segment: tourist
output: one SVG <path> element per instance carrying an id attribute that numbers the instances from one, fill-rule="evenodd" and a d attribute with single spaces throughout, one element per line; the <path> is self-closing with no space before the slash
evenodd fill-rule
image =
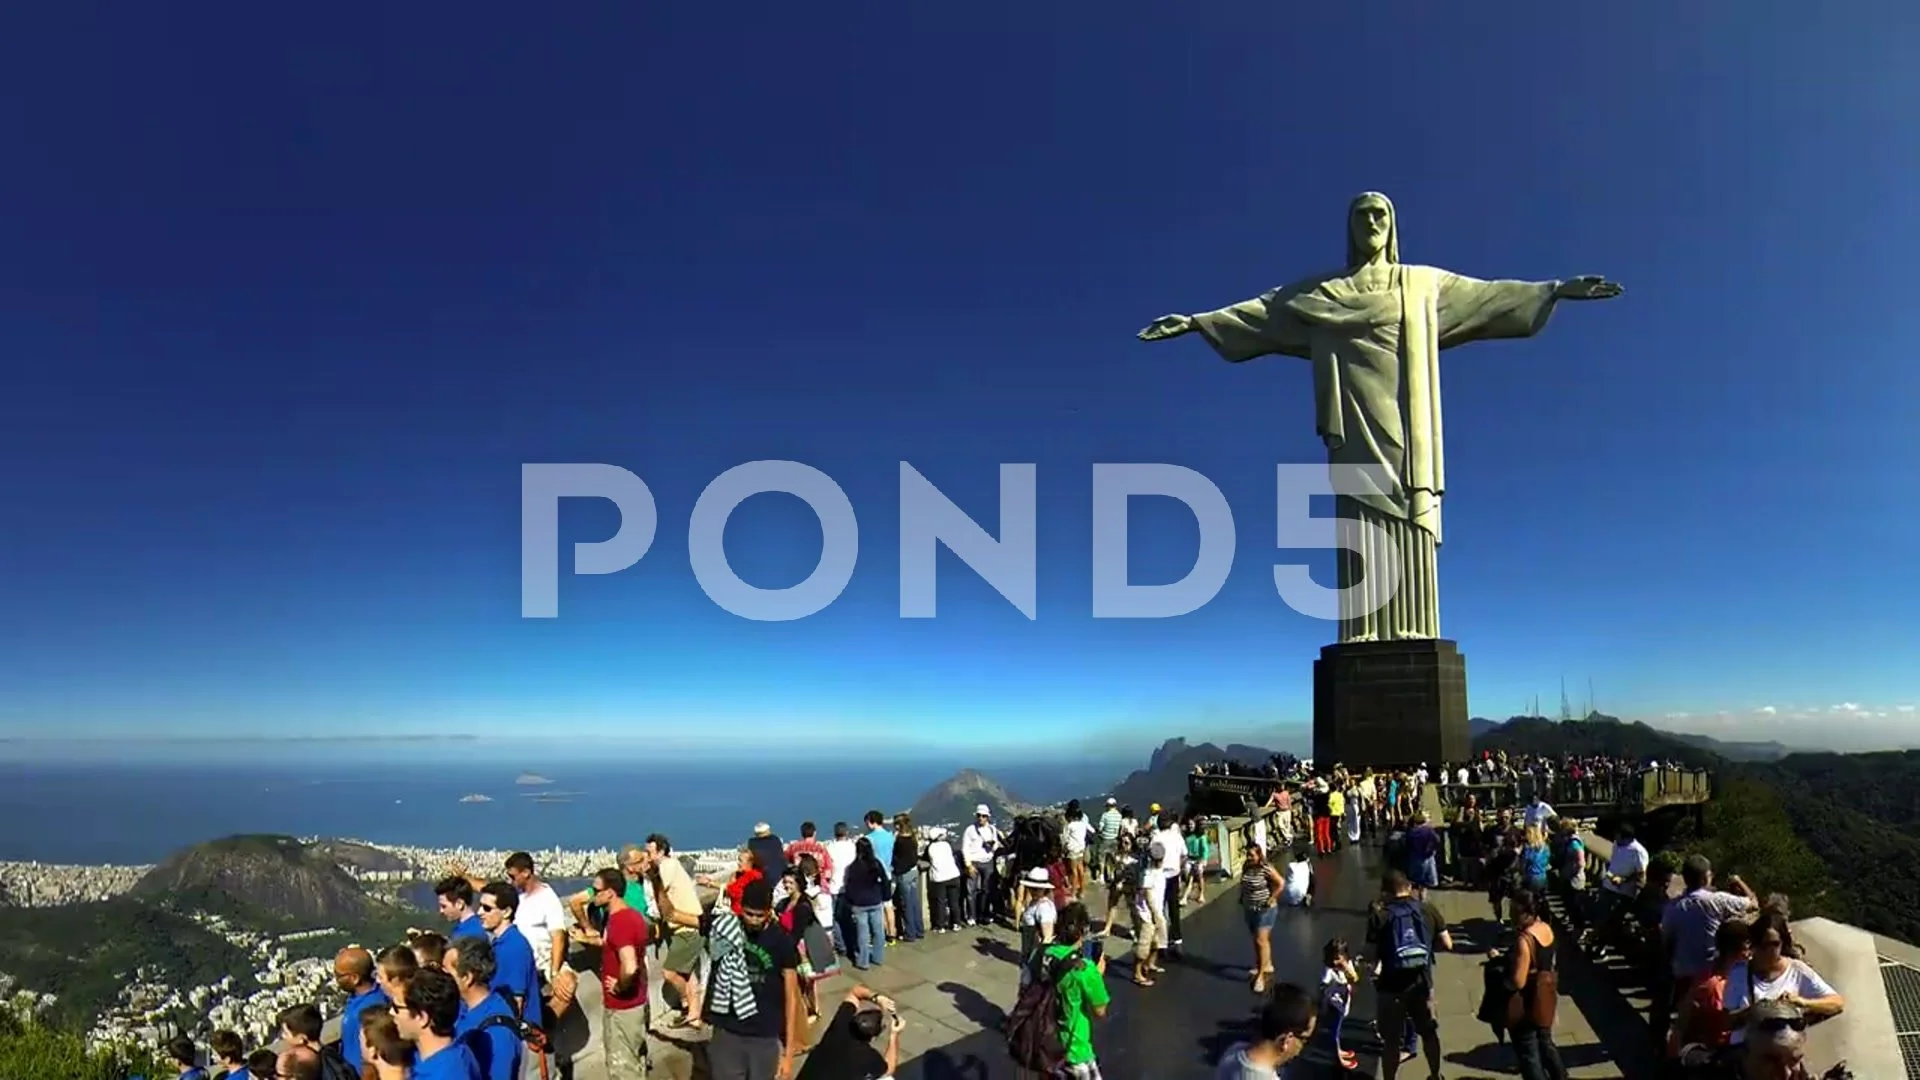
<path id="1" fill-rule="evenodd" d="M 1441 1076 L 1441 1048 L 1433 1004 L 1433 965 L 1435 950 L 1452 950 L 1452 941 L 1443 916 L 1431 902 L 1415 898 L 1410 880 L 1400 870 L 1389 870 L 1383 879 L 1383 898 L 1372 907 L 1366 939 L 1376 947 L 1377 1024 L 1382 1034 L 1401 1031 L 1410 1022 L 1423 1046 L 1431 1077 Z M 1390 1053 L 1381 1058 L 1384 1080 L 1394 1080 L 1403 1058 Z"/>
<path id="2" fill-rule="evenodd" d="M 862 836 L 856 841 L 854 858 L 846 873 L 844 888 L 854 930 L 854 947 L 851 954 L 853 966 L 861 971 L 883 963 L 886 942 L 884 913 L 888 900 L 887 870 L 879 860 L 871 836 Z"/>
<path id="3" fill-rule="evenodd" d="M 830 885 L 834 862 L 827 845 L 817 839 L 817 825 L 812 821 L 803 821 L 800 827 L 800 838 L 788 844 L 783 854 L 789 867 L 796 864 L 803 855 L 811 855 L 822 872 L 829 877 L 822 885 Z"/>
<path id="4" fill-rule="evenodd" d="M 326 1080 L 321 1055 L 309 1046 L 291 1045 L 282 1051 L 276 1061 L 272 1075 L 281 1080 Z"/>
<path id="5" fill-rule="evenodd" d="M 363 1080 L 407 1080 L 414 1057 L 413 1045 L 402 1036 L 395 1018 L 395 1010 L 391 1003 L 383 1003 L 363 1010 L 358 1018 L 357 1033 L 343 1027 L 341 1040 L 355 1039 L 364 1064 L 362 1074 Z M 275 1063 L 269 1058 L 267 1068 L 272 1071 Z M 272 1076 L 271 1071 L 260 1076 Z"/>
<path id="6" fill-rule="evenodd" d="M 884 942 L 891 943 L 899 936 L 892 903 L 894 889 L 892 863 L 895 836 L 885 825 L 885 816 L 879 810 L 870 810 L 865 814 L 866 836 L 872 846 L 875 857 L 886 875 L 884 889 L 887 900 L 882 907 L 882 916 L 885 933 Z"/>
<path id="7" fill-rule="evenodd" d="M 1684 860 L 1681 870 L 1685 892 L 1668 905 L 1662 915 L 1661 932 L 1672 958 L 1672 973 L 1678 995 L 1683 996 L 1715 967 L 1717 932 L 1726 920 L 1740 918 L 1760 908 L 1759 899 L 1738 875 L 1728 878 L 1729 891 L 1714 890 L 1712 863 L 1703 855 L 1695 854 Z"/>
<path id="8" fill-rule="evenodd" d="M 1323 946 L 1323 972 L 1320 982 L 1320 994 L 1315 1023 L 1298 1056 L 1298 1067 L 1288 1073 L 1290 1080 L 1302 1080 L 1294 1076 L 1295 1071 L 1311 1078 L 1344 1076 L 1358 1065 L 1355 1053 L 1340 1046 L 1345 1022 L 1351 1008 L 1353 995 L 1359 983 L 1359 975 L 1346 940 L 1337 936 Z M 1276 997 L 1281 996 L 1281 988 L 1276 988 Z"/>
<path id="9" fill-rule="evenodd" d="M 346 1033 L 358 1030 L 358 1014 L 369 1006 L 387 1001 L 387 997 L 375 980 L 376 966 L 373 956 L 366 950 L 356 946 L 339 950 L 334 961 L 335 984 L 347 995 L 340 1012 L 341 1030 Z M 342 1035 L 341 1042 L 342 1057 L 355 1073 L 361 1072 L 363 1065 L 358 1040 Z"/>
<path id="10" fill-rule="evenodd" d="M 1327 822 L 1327 851 L 1331 852 L 1337 849 L 1342 842 L 1342 836 L 1346 806 L 1346 796 L 1344 788 L 1344 781 L 1337 772 L 1335 777 L 1328 782 L 1325 803 Z"/>
<path id="11" fill-rule="evenodd" d="M 250 1080 L 242 1038 L 238 1033 L 230 1030 L 216 1030 L 209 1036 L 209 1046 L 214 1073 L 214 1080 Z M 343 1013 L 343 1030 L 352 1030 L 344 1027 Z"/>
<path id="12" fill-rule="evenodd" d="M 1157 962 L 1166 942 L 1166 918 L 1164 904 L 1164 847 L 1157 841 L 1151 841 L 1133 862 L 1131 872 L 1132 919 L 1134 926 L 1134 951 L 1133 980 L 1137 986 L 1148 987 L 1155 985 L 1155 976 L 1165 971 Z"/>
<path id="13" fill-rule="evenodd" d="M 1104 982 L 1107 961 L 1103 952 L 1094 963 L 1084 963 L 1084 942 L 1090 930 L 1090 917 L 1084 905 L 1073 901 L 1058 913 L 1053 943 L 1042 950 L 1038 961 L 1059 974 L 1053 983 L 1058 999 L 1061 1045 L 1065 1051 L 1065 1067 L 1054 1074 L 1056 1080 L 1100 1080 L 1101 1075 L 1092 1041 L 1092 1021 L 1106 1017 L 1110 998 Z"/>
<path id="14" fill-rule="evenodd" d="M 514 1004 L 493 989 L 497 972 L 496 951 L 489 939 L 471 935 L 453 940 L 447 956 L 448 973 L 452 975 L 461 1001 L 453 1036 L 472 1054 L 484 1080 L 518 1080 L 523 1043 L 519 1033 Z"/>
<path id="15" fill-rule="evenodd" d="M 1181 921 L 1181 897 L 1179 893 L 1182 866 L 1185 858 L 1185 841 L 1172 812 L 1160 811 L 1156 820 L 1157 828 L 1152 834 L 1149 846 L 1161 849 L 1158 879 L 1151 888 L 1162 935 L 1162 945 L 1169 955 L 1178 956 L 1183 945 Z"/>
<path id="16" fill-rule="evenodd" d="M 985 803 L 975 808 L 974 821 L 963 831 L 961 851 L 967 877 L 967 893 L 970 925 L 985 925 L 992 921 L 992 905 L 994 892 L 999 883 L 995 879 L 995 857 L 1001 838 L 991 819 L 991 811 Z"/>
<path id="17" fill-rule="evenodd" d="M 1252 941 L 1255 960 L 1250 976 L 1253 993 L 1263 993 L 1273 970 L 1271 951 L 1271 933 L 1277 914 L 1277 901 L 1285 886 L 1284 878 L 1265 860 L 1263 849 L 1256 845 L 1248 847 L 1239 876 L 1239 900 Z"/>
<path id="18" fill-rule="evenodd" d="M 659 914 L 659 932 L 665 935 L 665 950 L 660 959 L 665 1003 L 671 1012 L 662 1019 L 666 1027 L 699 1028 L 703 1022 L 698 970 L 703 949 L 700 927 L 704 913 L 692 875 L 672 853 L 671 840 L 661 832 L 648 835 L 642 853 L 648 881 L 654 891 L 655 909 Z"/>
<path id="19" fill-rule="evenodd" d="M 538 876 L 531 853 L 520 851 L 510 854 L 505 861 L 505 877 L 518 894 L 518 904 L 512 918 L 512 924 L 526 940 L 532 952 L 542 1000 L 551 1002 L 555 977 L 565 969 L 570 921 L 564 903 L 555 890 Z M 562 1011 L 555 1004 L 553 1012 Z"/>
<path id="20" fill-rule="evenodd" d="M 1284 876 L 1285 884 L 1281 893 L 1281 903 L 1290 907 L 1306 907 L 1312 904 L 1314 889 L 1314 874 L 1309 850 L 1303 843 L 1292 851 Z"/>
<path id="21" fill-rule="evenodd" d="M 1839 1014 L 1846 1008 L 1843 996 L 1803 960 L 1792 958 L 1792 934 L 1787 920 L 1773 911 L 1763 911 L 1749 929 L 1749 958 L 1730 967 L 1722 1000 L 1731 1026 L 1730 1044 L 1740 1044 L 1747 1036 L 1748 1011 L 1757 1003 L 1778 998 L 1803 1010 L 1807 1021 L 1818 1022 Z"/>
<path id="22" fill-rule="evenodd" d="M 1525 808 L 1523 823 L 1526 828 L 1543 828 L 1548 820 L 1558 816 L 1554 808 L 1543 799 L 1541 792 L 1537 786 L 1532 793 Z"/>
<path id="23" fill-rule="evenodd" d="M 1183 901 L 1194 904 L 1204 903 L 1205 897 L 1206 872 L 1213 855 L 1212 841 L 1200 818 L 1195 816 L 1188 819 L 1183 828 L 1186 846 L 1183 867 L 1184 880 Z"/>
<path id="24" fill-rule="evenodd" d="M 1544 893 L 1548 886 L 1548 873 L 1551 863 L 1551 853 L 1542 826 L 1530 825 L 1525 827 L 1519 863 L 1522 892 Z"/>
<path id="25" fill-rule="evenodd" d="M 929 831 L 925 855 L 928 883 L 928 906 L 935 933 L 947 933 L 961 926 L 965 917 L 961 890 L 963 875 L 958 859 L 944 827 L 934 826 Z"/>
<path id="26" fill-rule="evenodd" d="M 376 967 L 375 978 L 385 1000 L 390 1003 L 403 1000 L 405 984 L 412 978 L 419 966 L 418 956 L 410 945 L 399 945 L 389 947 L 380 953 Z"/>
<path id="27" fill-rule="evenodd" d="M 434 931 L 409 932 L 409 947 L 415 957 L 417 968 L 442 968 L 448 941 L 446 937 Z"/>
<path id="28" fill-rule="evenodd" d="M 1111 884 L 1118 853 L 1123 816 L 1114 797 L 1109 796 L 1098 823 L 1097 846 L 1093 872 L 1105 884 Z"/>
<path id="29" fill-rule="evenodd" d="M 755 854 L 758 866 L 770 881 L 776 881 L 785 876 L 786 866 L 785 845 L 769 823 L 761 821 L 754 826 L 751 838 L 747 841 L 747 845 Z"/>
<path id="30" fill-rule="evenodd" d="M 1567 1075 L 1552 1036 L 1558 996 L 1556 942 L 1551 924 L 1542 917 L 1542 894 L 1525 889 L 1514 898 L 1515 945 L 1509 959 L 1507 988 L 1512 994 L 1508 1005 L 1505 1028 L 1510 1036 L 1522 1080 L 1565 1080 Z"/>
<path id="31" fill-rule="evenodd" d="M 1256 1016 L 1252 1040 L 1233 1044 L 1223 1055 L 1214 1074 L 1216 1080 L 1272 1080 L 1284 1071 L 1291 1078 L 1297 1073 L 1288 1066 L 1299 1058 L 1316 1031 L 1315 1009 L 1307 992 L 1294 983 L 1277 984 Z"/>
<path id="32" fill-rule="evenodd" d="M 169 1041 L 166 1047 L 167 1057 L 174 1066 L 180 1080 L 208 1080 L 208 1073 L 198 1065 L 198 1051 L 192 1039 L 185 1036 L 177 1036 Z"/>
<path id="33" fill-rule="evenodd" d="M 268 1080 L 277 1074 L 278 1054 L 267 1046 L 254 1051 L 247 1056 L 244 1074 L 245 1080 Z M 411 1051 L 409 1046 L 405 1061 L 411 1063 Z M 403 1080 L 404 1073 L 396 1075 L 392 1080 Z M 230 1074 L 228 1080 L 241 1080 L 241 1078 Z M 383 1076 L 378 1080 L 390 1080 Z M 363 1012 L 363 1019 L 368 1014 Z"/>
<path id="34" fill-rule="evenodd" d="M 623 902 L 646 918 L 653 918 L 653 912 L 646 888 L 649 860 L 644 847 L 630 843 L 622 846 L 619 859 L 625 885 L 621 895 Z M 593 901 L 599 890 L 590 886 L 568 899 L 568 907 L 574 921 L 580 928 L 576 936 L 584 945 L 602 945 L 600 933 L 607 916 L 607 907 Z"/>
<path id="35" fill-rule="evenodd" d="M 350 1068 L 337 1050 L 329 1052 L 322 1044 L 323 1020 L 320 1011 L 314 1004 L 309 1003 L 287 1007 L 276 1018 L 281 1041 L 289 1046 L 310 1049 L 320 1060 L 321 1080 L 353 1080 L 359 1073 Z"/>
<path id="36" fill-rule="evenodd" d="M 647 1051 L 648 983 L 644 955 L 649 938 L 649 921 L 624 899 L 628 881 L 624 871 L 609 867 L 596 872 L 588 890 L 592 902 L 606 912 L 604 927 L 600 935 L 601 957 L 599 968 L 603 997 L 602 1044 L 609 1080 L 642 1080 L 646 1073 Z"/>
<path id="37" fill-rule="evenodd" d="M 755 881 L 772 881 L 767 876 L 756 851 L 750 846 L 742 846 L 738 852 L 738 860 L 735 871 L 722 887 L 723 895 L 736 915 L 740 913 L 741 895 L 748 884 Z M 714 887 L 719 884 L 711 875 L 699 874 L 693 877 L 699 886 Z"/>
<path id="38" fill-rule="evenodd" d="M 1361 802 L 1358 781 L 1349 776 L 1345 779 L 1344 816 L 1347 843 L 1358 844 L 1362 838 L 1361 813 Z"/>
<path id="39" fill-rule="evenodd" d="M 1404 839 L 1408 875 L 1418 890 L 1437 888 L 1439 884 L 1438 861 L 1441 844 L 1438 832 L 1429 822 L 1424 812 L 1416 812 L 1411 819 L 1412 824 Z"/>
<path id="40" fill-rule="evenodd" d="M 1613 842 L 1613 850 L 1602 883 L 1593 934 L 1594 941 L 1604 949 L 1613 947 L 1630 914 L 1627 910 L 1638 896 L 1650 865 L 1649 854 L 1636 838 L 1632 823 L 1622 822 L 1617 826 Z"/>
<path id="41" fill-rule="evenodd" d="M 480 891 L 479 912 L 486 935 L 493 947 L 496 969 L 490 989 L 506 997 L 524 1022 L 538 1026 L 542 1019 L 537 964 L 532 946 L 514 923 L 520 894 L 507 882 L 490 882 Z"/>
<path id="42" fill-rule="evenodd" d="M 918 941 L 925 937 L 924 894 L 923 874 L 919 840 L 913 829 L 910 815 L 904 812 L 896 815 L 893 822 L 893 846 L 890 863 L 896 936 L 907 943 Z"/>
<path id="43" fill-rule="evenodd" d="M 1729 973 L 1737 965 L 1744 965 L 1749 959 L 1750 926 L 1743 922 L 1729 918 L 1716 928 L 1710 968 L 1679 1000 L 1668 1045 L 1668 1057 L 1686 1068 L 1701 1068 L 1723 1060 L 1731 1039 L 1731 1029 L 1725 1003 Z"/>
<path id="44" fill-rule="evenodd" d="M 834 905 L 832 930 L 836 947 L 839 951 L 851 955 L 853 939 L 853 923 L 850 909 L 845 896 L 844 886 L 846 871 L 855 858 L 856 848 L 849 824 L 841 820 L 833 826 L 833 839 L 825 845 L 830 855 L 829 862 L 822 867 L 829 875 L 829 889 Z"/>
<path id="45" fill-rule="evenodd" d="M 905 1025 L 893 1000 L 862 985 L 854 984 L 820 1038 L 808 1053 L 796 1080 L 881 1080 L 894 1074 L 899 1065 L 899 1036 Z M 873 1044 L 883 1031 L 887 1034 L 887 1047 L 884 1053 L 875 1049 Z"/>
<path id="46" fill-rule="evenodd" d="M 451 873 L 435 886 L 438 910 L 441 916 L 453 926 L 448 935 L 449 939 L 467 934 L 480 934 L 484 932 L 475 909 L 475 888 L 466 876 Z"/>
<path id="47" fill-rule="evenodd" d="M 802 854 L 797 862 L 789 865 L 786 896 L 775 904 L 776 920 L 792 939 L 800 951 L 799 983 L 809 1024 L 817 1020 L 819 1012 L 816 986 L 840 972 L 839 960 L 826 927 L 831 915 L 831 904 L 819 882 L 820 874 L 811 854 Z"/>
<path id="48" fill-rule="evenodd" d="M 772 919 L 772 885 L 763 879 L 750 884 L 744 891 L 740 915 L 718 908 L 704 921 L 707 955 L 712 967 L 706 1014 L 713 1033 L 707 1048 L 711 1080 L 759 1080 L 778 1075 L 791 1075 L 795 1058 L 807 1045 L 798 975 L 800 954 L 791 937 Z"/>
<path id="49" fill-rule="evenodd" d="M 1331 795 L 1324 777 L 1315 780 L 1309 794 L 1315 851 L 1319 854 L 1330 854 L 1333 850 L 1333 841 L 1331 829 Z"/>
<path id="50" fill-rule="evenodd" d="M 1022 890 L 1028 894 L 1022 907 L 1019 919 L 1021 942 L 1019 953 L 1022 966 L 1023 985 L 1031 962 L 1039 951 L 1053 941 L 1059 910 L 1052 897 L 1052 883 L 1047 871 L 1039 866 L 1027 871 L 1019 883 Z"/>
<path id="51" fill-rule="evenodd" d="M 455 1041 L 454 1032 L 462 1003 L 454 979 L 438 968 L 422 967 L 407 985 L 405 997 L 394 1013 L 398 1032 L 414 1046 L 416 1057 L 410 1080 L 484 1080 L 478 1065 L 468 1047 Z"/>
<path id="52" fill-rule="evenodd" d="M 1081 899 L 1088 881 L 1088 860 L 1094 834 L 1094 826 L 1088 820 L 1078 800 L 1069 800 L 1065 809 L 1062 827 L 1062 845 L 1068 873 L 1067 890 L 1073 900 Z"/>

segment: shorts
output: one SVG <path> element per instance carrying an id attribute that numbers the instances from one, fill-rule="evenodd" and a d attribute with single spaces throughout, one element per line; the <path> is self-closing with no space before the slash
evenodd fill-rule
<path id="1" fill-rule="evenodd" d="M 1087 857 L 1087 853 L 1083 851 L 1078 853 L 1067 853 L 1066 860 L 1071 864 L 1085 864 Z"/>
<path id="2" fill-rule="evenodd" d="M 690 929 L 683 929 L 669 938 L 662 964 L 664 970 L 679 975 L 689 975 L 697 969 L 702 950 L 702 943 L 700 934 Z"/>
<path id="3" fill-rule="evenodd" d="M 1096 1060 L 1082 1063 L 1064 1065 L 1051 1073 L 1051 1080 L 1104 1080 Z"/>
<path id="4" fill-rule="evenodd" d="M 1243 908 L 1243 913 L 1247 927 L 1250 933 L 1256 933 L 1262 930 L 1271 930 L 1277 923 L 1277 906 L 1268 906 L 1263 908 Z"/>

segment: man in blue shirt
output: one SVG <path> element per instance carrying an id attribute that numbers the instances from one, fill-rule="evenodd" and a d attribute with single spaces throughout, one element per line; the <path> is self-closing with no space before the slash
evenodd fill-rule
<path id="1" fill-rule="evenodd" d="M 866 812 L 865 821 L 868 831 L 866 835 L 872 844 L 876 858 L 890 876 L 896 836 L 884 826 L 885 818 L 877 809 Z M 883 913 L 886 937 L 891 942 L 897 935 L 895 911 L 893 904 L 889 903 L 883 906 Z M 890 880 L 885 887 L 885 894 L 891 897 L 893 890 Z"/>
<path id="2" fill-rule="evenodd" d="M 214 1031 L 209 1039 L 212 1062 L 215 1068 L 225 1070 L 225 1080 L 249 1080 L 244 1044 L 237 1032 L 222 1029 Z"/>
<path id="3" fill-rule="evenodd" d="M 363 1069 L 359 1034 L 361 1013 L 370 1006 L 387 1002 L 386 996 L 374 980 L 374 958 L 368 950 L 355 946 L 341 950 L 336 956 L 334 967 L 336 982 L 348 997 L 341 1011 L 340 1044 L 342 1056 L 357 1076 Z"/>
<path id="4" fill-rule="evenodd" d="M 440 969 L 423 967 L 414 974 L 395 1012 L 396 1024 L 402 1036 L 414 1044 L 418 1058 L 409 1080 L 485 1080 L 469 1047 L 455 1041 L 454 1034 L 462 1002 L 452 977 Z"/>
<path id="5" fill-rule="evenodd" d="M 490 882 L 481 889 L 479 916 L 494 951 L 496 970 L 489 989 L 507 996 L 522 1018 L 536 1026 L 541 1019 L 538 972 L 531 945 L 512 922 L 518 908 L 519 892 L 506 882 Z"/>
<path id="6" fill-rule="evenodd" d="M 477 914 L 473 909 L 475 905 L 475 893 L 473 884 L 464 876 L 452 875 L 440 881 L 435 888 L 439 914 L 454 926 L 448 936 L 450 940 L 467 934 L 484 934 L 485 931 Z"/>
<path id="7" fill-rule="evenodd" d="M 450 946 L 446 959 L 461 997 L 460 1015 L 454 1027 L 454 1039 L 472 1054 L 484 1080 L 518 1080 L 523 1043 L 518 1034 L 514 1014 L 507 1000 L 492 989 L 496 975 L 496 953 L 490 941 L 468 935 Z"/>

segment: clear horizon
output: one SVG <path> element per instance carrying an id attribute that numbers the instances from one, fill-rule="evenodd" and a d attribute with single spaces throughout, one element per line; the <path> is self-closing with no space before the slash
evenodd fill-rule
<path id="1" fill-rule="evenodd" d="M 0 414 L 8 519 L 0 537 L 0 734 L 41 738 L 462 732 L 719 747 L 777 734 L 845 745 L 908 744 L 941 754 L 1153 744 L 1164 731 L 1272 732 L 1310 723 L 1313 661 L 1335 627 L 1292 611 L 1274 594 L 1273 565 L 1304 564 L 1329 585 L 1331 553 L 1274 549 L 1275 465 L 1323 462 L 1307 365 L 1280 357 L 1226 365 L 1194 338 L 1144 345 L 1133 334 L 1161 313 L 1215 309 L 1338 263 L 1348 199 L 1370 189 L 1394 198 L 1404 259 L 1481 277 L 1544 280 L 1599 273 L 1626 286 L 1619 300 L 1562 306 L 1538 338 L 1455 349 L 1442 358 L 1448 480 L 1440 628 L 1466 655 L 1470 711 L 1491 719 L 1571 703 L 1685 732 L 1844 750 L 1914 741 L 1920 584 L 1902 554 L 1920 547 L 1920 511 L 1888 495 L 1912 486 L 1915 336 L 1902 322 L 1920 135 L 1905 113 L 1920 93 L 1914 22 L 1888 0 L 1839 12 L 1740 9 L 1740 34 L 1688 13 L 1543 10 L 1519 19 L 1438 9 L 1247 11 L 1237 26 L 1008 8 L 1021 33 L 976 9 L 734 14 L 688 8 L 564 18 L 484 3 L 455 20 L 411 8 L 314 24 L 273 8 L 27 12 L 0 76 L 16 158 L 0 181 L 11 206 L 0 349 L 13 360 Z M 734 463 L 800 460 L 836 478 L 860 512 L 861 544 L 850 587 L 829 609 L 794 623 L 752 623 L 715 608 L 689 572 L 687 518 L 702 488 Z M 1092 619 L 1092 463 L 1167 461 L 1212 477 L 1235 512 L 1238 554 L 1216 600 L 1179 619 Z M 904 460 L 996 535 L 1001 461 L 1037 464 L 1037 619 L 1032 621 L 950 554 L 938 556 L 938 619 L 899 618 L 898 463 Z M 520 466 L 538 462 L 609 462 L 646 477 L 660 528 L 648 557 L 617 575 L 565 576 L 571 548 L 614 531 L 610 507 L 576 499 L 560 506 L 560 618 L 520 619 Z M 815 567 L 822 529 L 799 499 L 768 495 L 742 504 L 724 534 L 734 569 L 764 588 L 795 585 Z M 1131 508 L 1130 580 L 1166 584 L 1194 564 L 1198 528 L 1177 502 L 1140 498 Z"/>

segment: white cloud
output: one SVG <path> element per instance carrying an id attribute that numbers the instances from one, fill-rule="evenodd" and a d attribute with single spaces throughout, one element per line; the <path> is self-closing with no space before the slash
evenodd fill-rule
<path id="1" fill-rule="evenodd" d="M 1896 707 L 1896 711 L 1903 713 L 1911 713 L 1915 711 L 1915 706 L 1912 704 L 1901 704 Z"/>
<path id="2" fill-rule="evenodd" d="M 1671 720 L 1686 719 L 1692 715 L 1687 712 L 1670 712 L 1665 714 L 1664 718 Z"/>
<path id="3" fill-rule="evenodd" d="M 1778 711 L 1776 707 L 1772 705 L 1764 705 L 1755 710 L 1758 713 L 1771 716 L 1776 714 Z"/>
<path id="4" fill-rule="evenodd" d="M 1844 713 L 1856 713 L 1861 711 L 1861 707 L 1858 703 L 1848 702 L 1844 702 L 1830 706 L 1830 711 Z"/>

